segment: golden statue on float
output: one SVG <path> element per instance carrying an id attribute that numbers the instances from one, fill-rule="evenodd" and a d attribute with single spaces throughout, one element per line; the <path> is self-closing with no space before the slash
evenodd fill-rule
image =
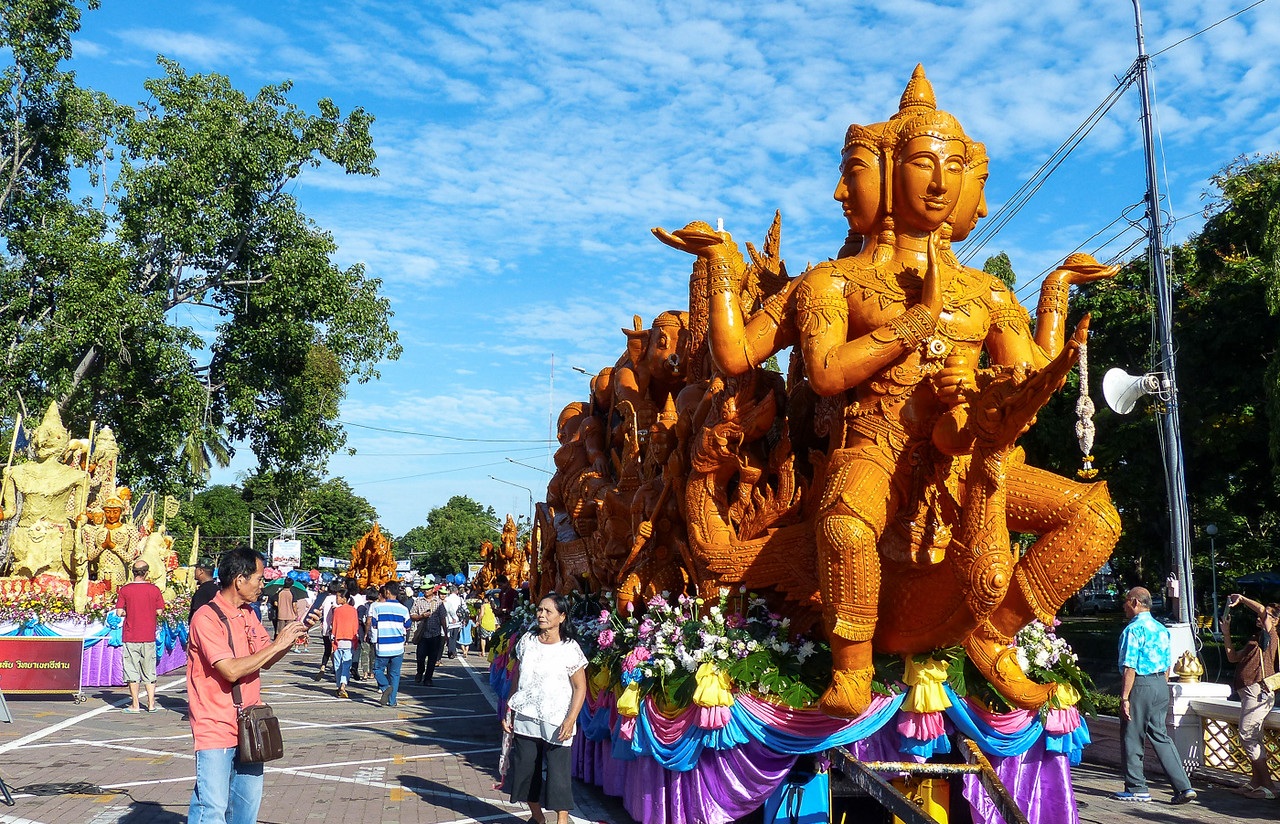
<path id="1" fill-rule="evenodd" d="M 695 255 L 688 312 L 664 312 L 649 330 L 627 330 L 628 352 L 594 381 L 591 403 L 570 405 L 561 416 L 557 468 L 537 523 L 539 592 L 572 585 L 585 572 L 632 603 L 685 584 L 704 594 L 743 584 L 785 604 L 797 630 L 821 625 L 833 646 L 834 676 L 819 705 L 831 715 L 853 718 L 871 702 L 872 651 L 910 656 L 957 644 L 1008 702 L 1027 709 L 1042 706 L 1055 690 L 1025 677 L 1010 645 L 1015 632 L 1035 619 L 1051 624 L 1058 609 L 1106 560 L 1119 535 L 1120 521 L 1103 483 L 1082 484 L 1027 465 L 1015 442 L 1062 383 L 1086 343 L 1088 318 L 1067 334 L 1068 287 L 1115 275 L 1086 255 L 1072 255 L 1042 286 L 1034 331 L 1012 292 L 998 278 L 961 265 L 950 249 L 985 217 L 986 152 L 937 101 L 922 68 L 917 67 L 889 121 L 847 129 L 836 196 L 851 228 L 838 257 L 790 278 L 780 257 L 780 216 L 759 251 L 748 242 L 745 259 L 729 234 L 697 221 L 678 231 L 653 230 L 662 242 Z M 793 353 L 786 378 L 760 366 L 786 347 Z M 1039 536 L 1020 558 L 1009 545 L 1010 530 Z M 618 510 L 630 515 L 620 536 Z"/>
<path id="2" fill-rule="evenodd" d="M 177 565 L 171 539 L 149 519 L 135 525 L 128 505 L 129 489 L 117 486 L 116 469 L 119 452 L 112 430 L 107 426 L 83 439 L 71 439 L 54 402 L 33 434 L 31 446 L 36 458 L 7 466 L 0 487 L 0 534 L 0 570 L 7 574 L 0 582 L 0 596 L 28 590 L 72 597 L 74 607 L 82 612 L 92 596 L 111 591 L 132 579 L 128 569 L 137 558 L 144 557 L 150 562 L 149 579 L 165 590 L 170 570 Z"/>

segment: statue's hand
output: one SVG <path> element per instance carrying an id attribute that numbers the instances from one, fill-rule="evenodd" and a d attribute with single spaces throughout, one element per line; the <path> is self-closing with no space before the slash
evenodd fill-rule
<path id="1" fill-rule="evenodd" d="M 934 375 L 933 382 L 935 393 L 940 401 L 949 408 L 970 402 L 976 389 L 976 374 L 964 358 L 957 356 L 947 357 L 942 369 Z"/>
<path id="2" fill-rule="evenodd" d="M 1121 268 L 1118 264 L 1109 266 L 1098 263 L 1091 255 L 1084 253 L 1073 253 L 1067 257 L 1063 264 L 1059 267 L 1047 278 L 1047 282 L 1056 281 L 1075 285 L 1113 278 Z"/>
<path id="3" fill-rule="evenodd" d="M 728 233 L 718 233 L 710 225 L 700 221 L 696 221 L 674 232 L 668 232 L 660 226 L 651 230 L 654 235 L 665 244 L 673 248 L 708 259 L 727 259 L 729 255 L 729 247 L 730 239 Z"/>
<path id="4" fill-rule="evenodd" d="M 921 296 L 921 304 L 927 308 L 935 320 L 940 316 L 942 305 L 942 278 L 941 267 L 939 263 L 941 256 L 937 248 L 937 236 L 931 233 L 928 240 L 927 249 L 927 262 L 925 275 L 923 280 Z"/>

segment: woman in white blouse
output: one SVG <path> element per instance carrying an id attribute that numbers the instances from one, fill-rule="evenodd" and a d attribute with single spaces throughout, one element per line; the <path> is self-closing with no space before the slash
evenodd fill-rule
<path id="1" fill-rule="evenodd" d="M 545 824 L 544 808 L 556 812 L 558 824 L 569 824 L 569 810 L 573 807 L 571 768 L 571 744 L 587 690 L 586 659 L 574 636 L 572 625 L 568 620 L 568 600 L 562 595 L 550 593 L 538 603 L 536 626 L 519 639 L 515 649 L 518 665 L 512 681 L 507 713 L 502 722 L 503 730 L 515 733 L 508 776 L 512 802 L 528 802 L 534 824 Z"/>

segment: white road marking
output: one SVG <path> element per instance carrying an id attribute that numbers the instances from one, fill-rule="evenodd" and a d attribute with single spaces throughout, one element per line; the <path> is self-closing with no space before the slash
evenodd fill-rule
<path id="1" fill-rule="evenodd" d="M 131 699 L 126 697 L 114 703 L 102 706 L 65 720 L 7 743 L 0 746 L 0 754 L 22 747 L 86 720 L 122 707 L 128 706 Z M 161 692 L 179 684 L 185 685 L 185 678 L 176 679 L 158 687 L 156 692 Z"/>

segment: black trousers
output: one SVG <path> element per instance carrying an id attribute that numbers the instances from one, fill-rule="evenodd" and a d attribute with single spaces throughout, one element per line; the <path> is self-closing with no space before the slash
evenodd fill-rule
<path id="1" fill-rule="evenodd" d="M 325 634 L 322 638 L 323 650 L 322 659 L 320 663 L 321 670 L 332 661 L 333 644 L 332 637 Z"/>
<path id="2" fill-rule="evenodd" d="M 425 678 L 428 682 L 432 680 L 434 672 L 443 652 L 445 638 L 441 635 L 421 640 L 417 646 L 417 676 L 421 679 Z"/>
<path id="3" fill-rule="evenodd" d="M 572 748 L 568 746 L 555 746 L 541 739 L 515 735 L 513 741 L 508 779 L 511 783 L 511 802 L 540 803 L 544 809 L 554 811 L 569 810 L 573 809 L 573 799 L 571 769 L 572 765 Z"/>

